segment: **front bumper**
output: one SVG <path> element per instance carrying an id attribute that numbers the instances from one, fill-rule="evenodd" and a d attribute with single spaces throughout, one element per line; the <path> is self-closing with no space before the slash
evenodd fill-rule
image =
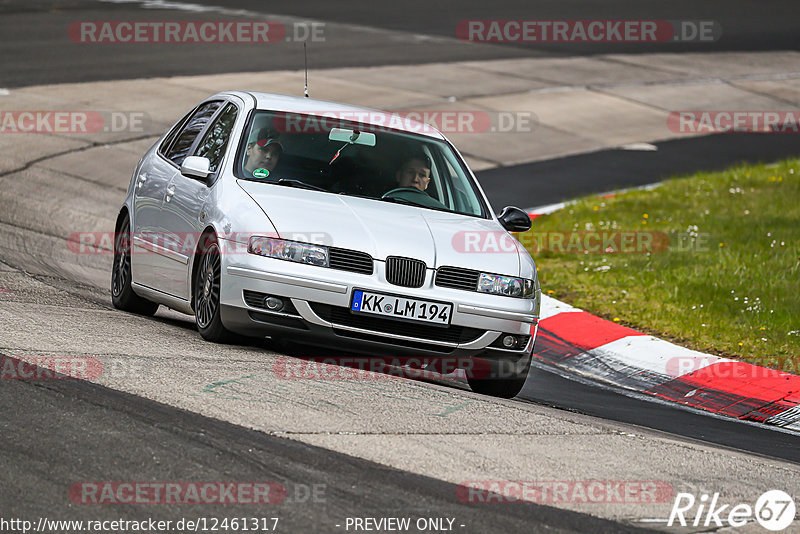
<path id="1" fill-rule="evenodd" d="M 435 286 L 433 282 L 435 271 L 428 268 L 424 285 L 419 288 L 408 288 L 392 285 L 385 281 L 383 261 L 375 260 L 373 274 L 369 275 L 318 267 L 247 254 L 223 256 L 223 273 L 221 291 L 222 320 L 225 327 L 240 334 L 256 336 L 289 336 L 293 339 L 313 344 L 344 346 L 359 351 L 437 356 L 467 356 L 482 355 L 512 358 L 528 355 L 532 352 L 537 320 L 539 295 L 534 299 L 517 299 Z M 348 313 L 353 288 L 386 293 L 402 294 L 411 298 L 452 302 L 453 310 L 450 328 L 403 323 L 390 319 L 366 318 Z M 254 305 L 253 293 L 280 297 L 291 304 L 279 313 L 271 312 L 262 306 Z M 514 351 L 495 346 L 502 334 L 520 336 L 528 341 Z M 247 291 L 251 298 L 244 299 Z"/>

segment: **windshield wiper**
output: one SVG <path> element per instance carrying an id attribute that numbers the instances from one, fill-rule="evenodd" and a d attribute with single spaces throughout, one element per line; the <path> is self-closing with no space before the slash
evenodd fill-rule
<path id="1" fill-rule="evenodd" d="M 318 186 L 304 182 L 299 180 L 289 179 L 284 178 L 274 182 L 275 184 L 306 189 L 320 191 L 324 192 L 328 192 L 327 190 Z"/>
<path id="2" fill-rule="evenodd" d="M 424 207 L 423 205 L 402 197 L 394 197 L 391 196 L 387 197 L 382 197 L 377 199 L 386 202 L 397 203 L 415 206 Z"/>

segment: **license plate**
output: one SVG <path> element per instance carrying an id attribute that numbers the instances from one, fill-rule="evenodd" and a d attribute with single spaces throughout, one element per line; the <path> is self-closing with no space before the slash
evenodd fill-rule
<path id="1" fill-rule="evenodd" d="M 452 304 L 370 292 L 361 290 L 354 290 L 351 308 L 353 312 L 376 315 L 401 320 L 429 323 L 444 326 L 449 325 L 452 313 Z"/>

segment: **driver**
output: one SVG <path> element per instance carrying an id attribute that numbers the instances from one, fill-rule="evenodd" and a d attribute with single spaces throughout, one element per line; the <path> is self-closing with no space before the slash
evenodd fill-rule
<path id="1" fill-rule="evenodd" d="M 445 205 L 438 200 L 428 195 L 425 191 L 427 189 L 431 179 L 431 167 L 430 158 L 422 152 L 417 152 L 406 158 L 396 173 L 395 177 L 399 188 L 409 188 L 418 190 L 422 195 L 422 197 L 415 197 L 413 201 L 422 205 L 435 208 L 448 209 Z"/>
<path id="2" fill-rule="evenodd" d="M 426 155 L 419 153 L 407 158 L 396 173 L 396 180 L 399 187 L 413 187 L 421 191 L 425 191 L 430 183 L 431 175 L 431 169 L 430 160 Z"/>
<path id="3" fill-rule="evenodd" d="M 278 140 L 276 135 L 270 132 L 269 128 L 262 128 L 252 134 L 247 145 L 244 166 L 245 174 L 249 177 L 262 178 L 267 178 L 275 168 L 283 151 L 283 147 Z"/>

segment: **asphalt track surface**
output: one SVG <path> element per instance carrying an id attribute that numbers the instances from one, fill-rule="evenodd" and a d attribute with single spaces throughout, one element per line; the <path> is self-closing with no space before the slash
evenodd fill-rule
<path id="1" fill-rule="evenodd" d="M 73 518 L 109 519 L 123 512 L 130 517 L 144 517 L 151 512 L 131 506 L 110 510 L 74 508 L 55 490 L 80 478 L 103 480 L 189 480 L 197 478 L 240 480 L 285 480 L 291 496 L 294 480 L 327 485 L 326 502 L 276 508 L 287 531 L 314 531 L 323 520 L 333 524 L 344 515 L 366 516 L 415 511 L 427 516 L 454 516 L 479 531 L 621 532 L 635 528 L 533 503 L 475 508 L 454 500 L 454 485 L 254 431 L 85 382 L 65 381 L 0 383 L 0 466 L 0 510 L 14 510 L 14 515 L 35 517 L 56 511 Z M 231 48 L 198 53 L 198 47 L 142 50 L 104 49 L 83 54 L 80 45 L 56 46 L 55 32 L 64 32 L 65 12 L 70 20 L 113 20 L 136 17 L 146 21 L 161 17 L 132 6 L 81 2 L 32 2 L 0 2 L 0 54 L 3 70 L 0 87 L 62 82 L 235 71 L 297 68 L 301 57 L 296 46 L 254 58 L 252 50 Z M 502 12 L 487 11 L 484 3 L 429 2 L 393 3 L 317 2 L 274 5 L 262 9 L 287 15 L 452 37 L 456 23 L 467 18 L 527 18 L 534 9 L 537 18 L 617 18 L 715 19 L 724 26 L 726 38 L 715 48 L 733 50 L 798 49 L 796 2 L 777 2 L 754 18 L 751 2 L 676 2 L 616 2 L 599 7 L 587 0 L 564 5 L 547 2 L 504 2 Z M 542 205 L 584 194 L 654 182 L 676 173 L 700 169 L 715 169 L 743 160 L 768 160 L 799 153 L 794 136 L 728 135 L 658 143 L 658 152 L 607 151 L 487 171 L 479 176 L 496 207 L 524 197 Z M 535 368 L 519 401 L 537 403 L 627 423 L 745 451 L 800 463 L 798 436 L 632 397 L 616 390 L 565 377 L 552 369 Z M 406 47 L 388 46 L 374 36 L 372 54 L 355 54 L 351 42 L 311 52 L 316 68 L 471 59 L 638 51 L 636 46 L 545 47 L 428 42 Z M 213 510 L 187 507 L 159 510 L 160 518 L 215 515 Z M 249 1 L 196 2 L 253 10 Z M 162 17 L 180 20 L 190 17 L 164 11 Z M 557 174 L 566 178 L 558 181 L 530 178 Z M 448 383 L 456 392 L 463 384 Z"/>
<path id="2" fill-rule="evenodd" d="M 520 198 L 526 199 L 526 208 L 551 204 L 594 193 L 604 193 L 614 190 L 654 184 L 670 177 L 702 171 L 718 171 L 737 163 L 764 163 L 798 155 L 800 148 L 796 134 L 759 134 L 741 133 L 710 135 L 687 139 L 676 139 L 653 143 L 657 150 L 634 150 L 610 149 L 508 167 L 500 167 L 476 173 L 493 206 L 497 208 L 518 203 Z"/>
<path id="3" fill-rule="evenodd" d="M 456 518 L 455 530 L 474 532 L 642 532 L 646 530 L 543 505 L 527 503 L 508 503 L 493 505 L 463 503 L 456 499 L 456 486 L 432 478 L 404 472 L 353 457 L 236 426 L 83 381 L 9 381 L 0 388 L 0 448 L 3 452 L 4 473 L 0 479 L 0 515 L 27 518 L 43 517 L 88 520 L 141 519 L 151 517 L 164 521 L 184 518 L 279 517 L 277 532 L 343 531 L 346 517 L 416 516 Z M 285 487 L 285 502 L 265 505 L 199 505 L 163 506 L 154 512 L 152 506 L 141 504 L 110 506 L 74 506 L 62 493 L 77 480 L 277 481 Z M 16 484 L 3 487 L 11 479 Z"/>
<path id="4" fill-rule="evenodd" d="M 414 0 L 403 2 L 341 1 L 315 0 L 299 2 L 254 2 L 247 0 L 198 0 L 189 3 L 215 9 L 207 12 L 154 9 L 165 0 L 115 0 L 109 3 L 92 0 L 0 0 L 0 87 L 104 80 L 303 68 L 303 49 L 290 29 L 290 41 L 265 45 L 241 44 L 208 45 L 130 44 L 99 45 L 64 41 L 70 23 L 82 21 L 138 20 L 142 21 L 219 20 L 258 20 L 272 14 L 290 28 L 307 20 L 325 21 L 324 42 L 310 42 L 308 56 L 310 69 L 508 58 L 585 55 L 616 53 L 767 50 L 797 50 L 800 46 L 800 22 L 794 0 L 772 0 L 766 7 L 748 0 L 677 1 L 637 0 L 552 2 L 545 0 L 508 0 L 494 2 L 448 0 L 437 2 Z M 460 21 L 472 19 L 571 20 L 603 19 L 712 20 L 721 25 L 723 38 L 715 42 L 649 43 L 470 43 L 458 40 L 455 30 Z"/>

